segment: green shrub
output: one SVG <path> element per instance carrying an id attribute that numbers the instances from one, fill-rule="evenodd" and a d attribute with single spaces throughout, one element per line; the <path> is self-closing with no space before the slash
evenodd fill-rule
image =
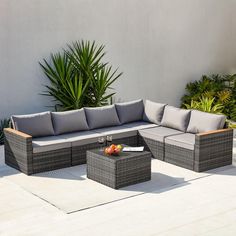
<path id="1" fill-rule="evenodd" d="M 202 96 L 199 100 L 200 101 L 191 100 L 191 104 L 185 104 L 186 108 L 189 109 L 194 109 L 199 110 L 205 112 L 220 114 L 222 114 L 224 107 L 221 103 L 214 104 L 215 99 L 214 97 L 212 98 Z"/>
<path id="2" fill-rule="evenodd" d="M 236 75 L 225 75 L 223 76 L 219 75 L 215 75 L 207 76 L 205 75 L 198 81 L 191 82 L 186 85 L 186 93 L 181 99 L 182 104 L 181 107 L 184 108 L 192 108 L 200 110 L 204 110 L 205 105 L 205 111 L 217 113 L 219 112 L 225 114 L 229 120 L 236 121 Z"/>
<path id="3" fill-rule="evenodd" d="M 4 143 L 4 131 L 3 133 L 4 128 L 6 128 L 10 127 L 10 119 L 4 119 L 0 121 L 0 145 Z"/>
<path id="4" fill-rule="evenodd" d="M 40 65 L 46 76 L 50 81 L 50 85 L 46 85 L 47 90 L 42 94 L 44 95 L 53 97 L 56 104 L 55 107 L 56 110 L 68 110 L 77 109 L 86 106 L 101 106 L 109 104 L 115 92 L 108 93 L 112 88 L 111 86 L 123 73 L 117 73 L 117 69 L 113 71 L 111 66 L 101 60 L 105 57 L 104 45 L 98 46 L 93 42 L 85 41 L 77 42 L 71 44 L 62 53 L 51 54 L 51 63 L 44 59 Z"/>

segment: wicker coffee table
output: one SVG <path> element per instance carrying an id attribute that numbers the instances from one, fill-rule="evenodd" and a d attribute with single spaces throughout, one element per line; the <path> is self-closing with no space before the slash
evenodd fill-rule
<path id="1" fill-rule="evenodd" d="M 93 150 L 87 151 L 87 176 L 88 178 L 105 185 L 115 189 L 142 182 L 147 181 L 151 179 L 151 153 L 146 151 L 140 152 L 122 152 L 117 156 L 109 156 L 105 155 L 103 151 L 97 149 Z"/>

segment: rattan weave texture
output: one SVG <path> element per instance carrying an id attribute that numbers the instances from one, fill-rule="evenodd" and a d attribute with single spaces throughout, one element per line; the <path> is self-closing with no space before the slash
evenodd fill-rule
<path id="1" fill-rule="evenodd" d="M 87 177 L 93 180 L 115 189 L 142 182 L 147 181 L 151 179 L 151 153 L 146 151 L 142 152 L 121 153 L 120 156 L 107 156 L 102 152 L 98 150 L 91 150 L 87 152 Z"/>
<path id="2" fill-rule="evenodd" d="M 195 135 L 195 144 L 194 151 L 177 146 L 168 144 L 165 144 L 165 161 L 194 171 L 199 172 L 205 171 L 219 167 L 232 164 L 232 157 L 233 135 L 233 130 L 228 129 L 223 132 L 210 133 L 206 135 Z"/>
<path id="3" fill-rule="evenodd" d="M 195 144 L 194 151 L 177 146 L 163 143 L 153 139 L 145 138 L 139 135 L 135 136 L 114 139 L 112 143 L 119 144 L 124 143 L 130 146 L 144 146 L 146 150 L 151 152 L 152 157 L 186 168 L 199 172 L 208 170 L 222 166 L 232 164 L 233 129 L 226 129 L 224 130 L 216 131 L 200 135 L 195 135 Z M 19 133 L 5 129 L 5 163 L 10 166 L 23 172 L 28 175 L 45 171 L 68 167 L 72 165 L 86 164 L 86 151 L 99 147 L 99 143 L 95 143 L 78 146 L 39 153 L 33 153 L 32 138 L 28 135 L 20 135 Z M 91 166 L 91 168 L 96 168 L 96 166 Z M 132 176 L 132 172 L 129 173 Z M 133 179 L 134 177 L 129 177 Z"/>
<path id="4" fill-rule="evenodd" d="M 10 166 L 26 174 L 32 174 L 33 172 L 33 164 L 32 143 L 32 139 L 31 137 L 27 138 L 20 136 L 6 130 L 4 131 L 5 139 L 4 143 L 5 155 L 5 163 Z"/>
<path id="5" fill-rule="evenodd" d="M 144 146 L 144 147 L 146 151 L 150 151 L 152 155 L 152 157 L 163 161 L 164 159 L 164 143 L 160 142 L 156 140 L 151 139 L 144 137 L 143 137 L 139 135 L 138 140 L 138 145 L 140 146 Z"/>

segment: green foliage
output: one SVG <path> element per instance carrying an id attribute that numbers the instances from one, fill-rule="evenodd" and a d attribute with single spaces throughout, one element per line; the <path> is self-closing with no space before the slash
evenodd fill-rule
<path id="1" fill-rule="evenodd" d="M 201 80 L 188 83 L 186 86 L 187 93 L 181 99 L 182 103 L 181 107 L 186 108 L 192 108 L 217 113 L 219 112 L 225 114 L 228 118 L 228 119 L 236 121 L 236 75 L 213 75 L 209 76 L 203 75 Z"/>
<path id="2" fill-rule="evenodd" d="M 102 61 L 105 55 L 104 46 L 96 46 L 95 42 L 83 41 L 77 41 L 68 46 L 68 48 L 61 53 L 51 54 L 51 64 L 44 59 L 40 65 L 48 79 L 50 80 L 50 85 L 46 85 L 47 90 L 42 94 L 44 95 L 53 97 L 56 103 L 55 110 L 67 110 L 78 109 L 85 106 L 100 106 L 107 105 L 115 93 L 113 92 L 108 93 L 108 91 L 112 89 L 111 85 L 120 77 L 122 73 L 117 73 L 117 70 L 112 71 L 112 67 Z"/>
<path id="3" fill-rule="evenodd" d="M 223 108 L 224 108 L 223 104 L 218 104 L 220 103 L 214 104 L 214 102 L 215 98 L 211 98 L 204 96 L 202 96 L 199 101 L 196 101 L 192 100 L 190 104 L 184 104 L 187 109 L 194 109 L 206 112 L 213 113 L 222 114 Z"/>
<path id="4" fill-rule="evenodd" d="M 40 64 L 43 69 L 45 74 L 52 84 L 44 86 L 49 90 L 44 92 L 43 95 L 50 96 L 54 97 L 54 101 L 60 102 L 56 104 L 56 110 L 68 110 L 81 108 L 83 104 L 83 100 L 85 99 L 86 90 L 88 86 L 89 81 L 87 79 L 87 83 L 83 83 L 83 79 L 80 74 L 74 69 L 74 67 L 65 52 L 61 53 L 51 54 L 51 66 L 44 58 L 44 65 L 40 63 Z"/>
<path id="5" fill-rule="evenodd" d="M 3 133 L 4 128 L 6 128 L 10 127 L 10 119 L 4 119 L 0 121 L 0 144 L 3 144 L 4 142 L 4 131 Z"/>
<path id="6" fill-rule="evenodd" d="M 233 122 L 228 121 L 228 127 L 234 129 L 236 129 L 236 123 L 231 123 Z"/>
<path id="7" fill-rule="evenodd" d="M 111 102 L 112 97 L 115 93 L 114 92 L 112 93 L 107 94 L 106 91 L 109 89 L 111 89 L 111 86 L 115 81 L 121 74 L 115 75 L 117 71 L 117 70 L 111 73 L 112 67 L 110 66 L 108 67 L 104 67 L 99 70 L 96 70 L 94 77 L 92 80 L 91 87 L 91 102 L 92 106 L 99 106 L 106 105 L 110 99 Z"/>

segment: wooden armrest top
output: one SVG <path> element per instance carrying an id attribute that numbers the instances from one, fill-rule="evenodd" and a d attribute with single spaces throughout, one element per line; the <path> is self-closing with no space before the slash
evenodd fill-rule
<path id="1" fill-rule="evenodd" d="M 10 128 L 5 128 L 4 131 L 18 135 L 24 138 L 31 138 L 33 137 L 29 135 L 20 131 Z"/>
<path id="2" fill-rule="evenodd" d="M 210 131 L 196 134 L 198 136 L 203 136 L 213 134 L 226 132 L 233 129 L 229 128 L 226 128 L 228 129 L 222 129 Z"/>

